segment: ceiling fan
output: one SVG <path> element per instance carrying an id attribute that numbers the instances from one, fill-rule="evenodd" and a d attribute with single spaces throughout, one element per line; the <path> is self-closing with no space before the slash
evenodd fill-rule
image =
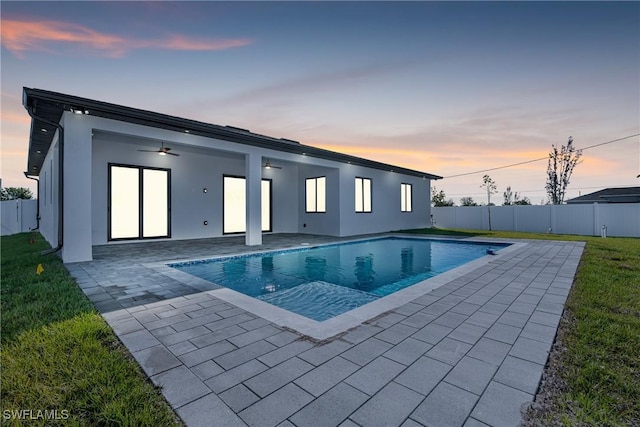
<path id="1" fill-rule="evenodd" d="M 265 169 L 282 169 L 282 167 L 280 166 L 276 166 L 271 164 L 269 160 L 267 160 L 264 166 Z"/>
<path id="2" fill-rule="evenodd" d="M 164 141 L 163 143 L 162 141 L 161 146 L 158 150 L 146 150 L 138 149 L 138 151 L 143 152 L 150 152 L 157 153 L 160 155 L 167 155 L 178 156 L 181 154 L 172 153 L 170 152 L 171 148 L 169 147 L 165 147 L 164 145 Z"/>

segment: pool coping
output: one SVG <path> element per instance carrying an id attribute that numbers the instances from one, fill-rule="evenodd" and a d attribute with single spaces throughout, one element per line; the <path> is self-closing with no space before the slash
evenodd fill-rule
<path id="1" fill-rule="evenodd" d="M 530 244 L 521 240 L 472 237 L 460 239 L 397 233 L 391 233 L 381 237 L 347 239 L 338 244 L 353 243 L 383 238 L 409 238 L 423 240 L 456 241 L 463 242 L 509 244 L 509 246 L 498 249 L 494 255 L 486 255 L 428 279 L 419 282 L 406 288 L 324 321 L 317 321 L 216 284 L 220 288 L 204 291 L 208 294 L 240 308 L 284 328 L 289 329 L 315 341 L 323 341 L 332 339 L 370 320 L 404 305 L 450 282 Z M 214 283 L 170 267 L 170 264 L 187 263 L 210 258 L 200 257 L 193 259 L 168 260 L 143 264 L 146 267 L 168 276 L 182 284 L 209 286 Z M 229 255 L 211 257 L 210 259 L 219 259 L 258 255 L 273 252 L 273 250 L 251 251 Z M 291 251 L 336 245 L 335 242 L 310 245 L 303 244 L 288 248 L 283 251 Z"/>

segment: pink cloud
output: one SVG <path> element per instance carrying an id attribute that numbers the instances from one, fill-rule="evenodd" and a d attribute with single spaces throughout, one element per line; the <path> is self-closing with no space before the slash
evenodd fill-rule
<path id="1" fill-rule="evenodd" d="M 172 35 L 163 41 L 159 41 L 157 47 L 163 47 L 167 49 L 178 50 L 184 50 L 199 51 L 197 50 L 207 51 L 222 50 L 232 48 L 245 46 L 252 42 L 248 39 L 224 39 L 220 40 L 200 39 L 191 38 L 181 35 Z"/>
<path id="2" fill-rule="evenodd" d="M 79 48 L 99 55 L 118 58 L 135 49 L 158 49 L 200 51 L 215 51 L 244 46 L 251 44 L 251 40 L 246 38 L 230 39 L 192 38 L 187 36 L 175 34 L 156 39 L 147 39 L 127 38 L 112 34 L 99 32 L 81 25 L 67 22 L 42 20 L 41 21 L 15 20 L 2 20 L 1 35 L 1 44 L 19 58 L 24 58 L 29 51 L 42 51 L 54 54 L 60 52 L 60 48 L 68 47 Z"/>

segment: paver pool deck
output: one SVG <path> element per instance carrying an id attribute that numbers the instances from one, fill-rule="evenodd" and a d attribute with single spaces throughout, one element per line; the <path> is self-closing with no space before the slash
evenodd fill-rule
<path id="1" fill-rule="evenodd" d="M 248 248 L 240 236 L 185 241 L 151 242 L 94 247 L 94 261 L 65 265 L 146 373 L 188 426 L 516 426 L 522 421 L 521 408 L 534 398 L 584 246 L 582 242 L 518 240 L 526 244 L 467 272 L 432 291 L 333 338 L 318 342 L 219 299 L 201 280 L 179 281 L 151 266 L 155 263 L 299 246 L 302 242 L 313 244 L 336 242 L 339 238 L 297 234 L 263 235 L 263 246 Z"/>

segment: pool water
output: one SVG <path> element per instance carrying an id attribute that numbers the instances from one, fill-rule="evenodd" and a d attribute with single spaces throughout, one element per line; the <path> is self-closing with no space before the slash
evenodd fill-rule
<path id="1" fill-rule="evenodd" d="M 326 320 L 486 255 L 488 250 L 496 250 L 508 245 L 413 238 L 388 237 L 384 238 L 314 247 L 170 264 L 169 266 L 219 285 L 318 321 Z"/>

